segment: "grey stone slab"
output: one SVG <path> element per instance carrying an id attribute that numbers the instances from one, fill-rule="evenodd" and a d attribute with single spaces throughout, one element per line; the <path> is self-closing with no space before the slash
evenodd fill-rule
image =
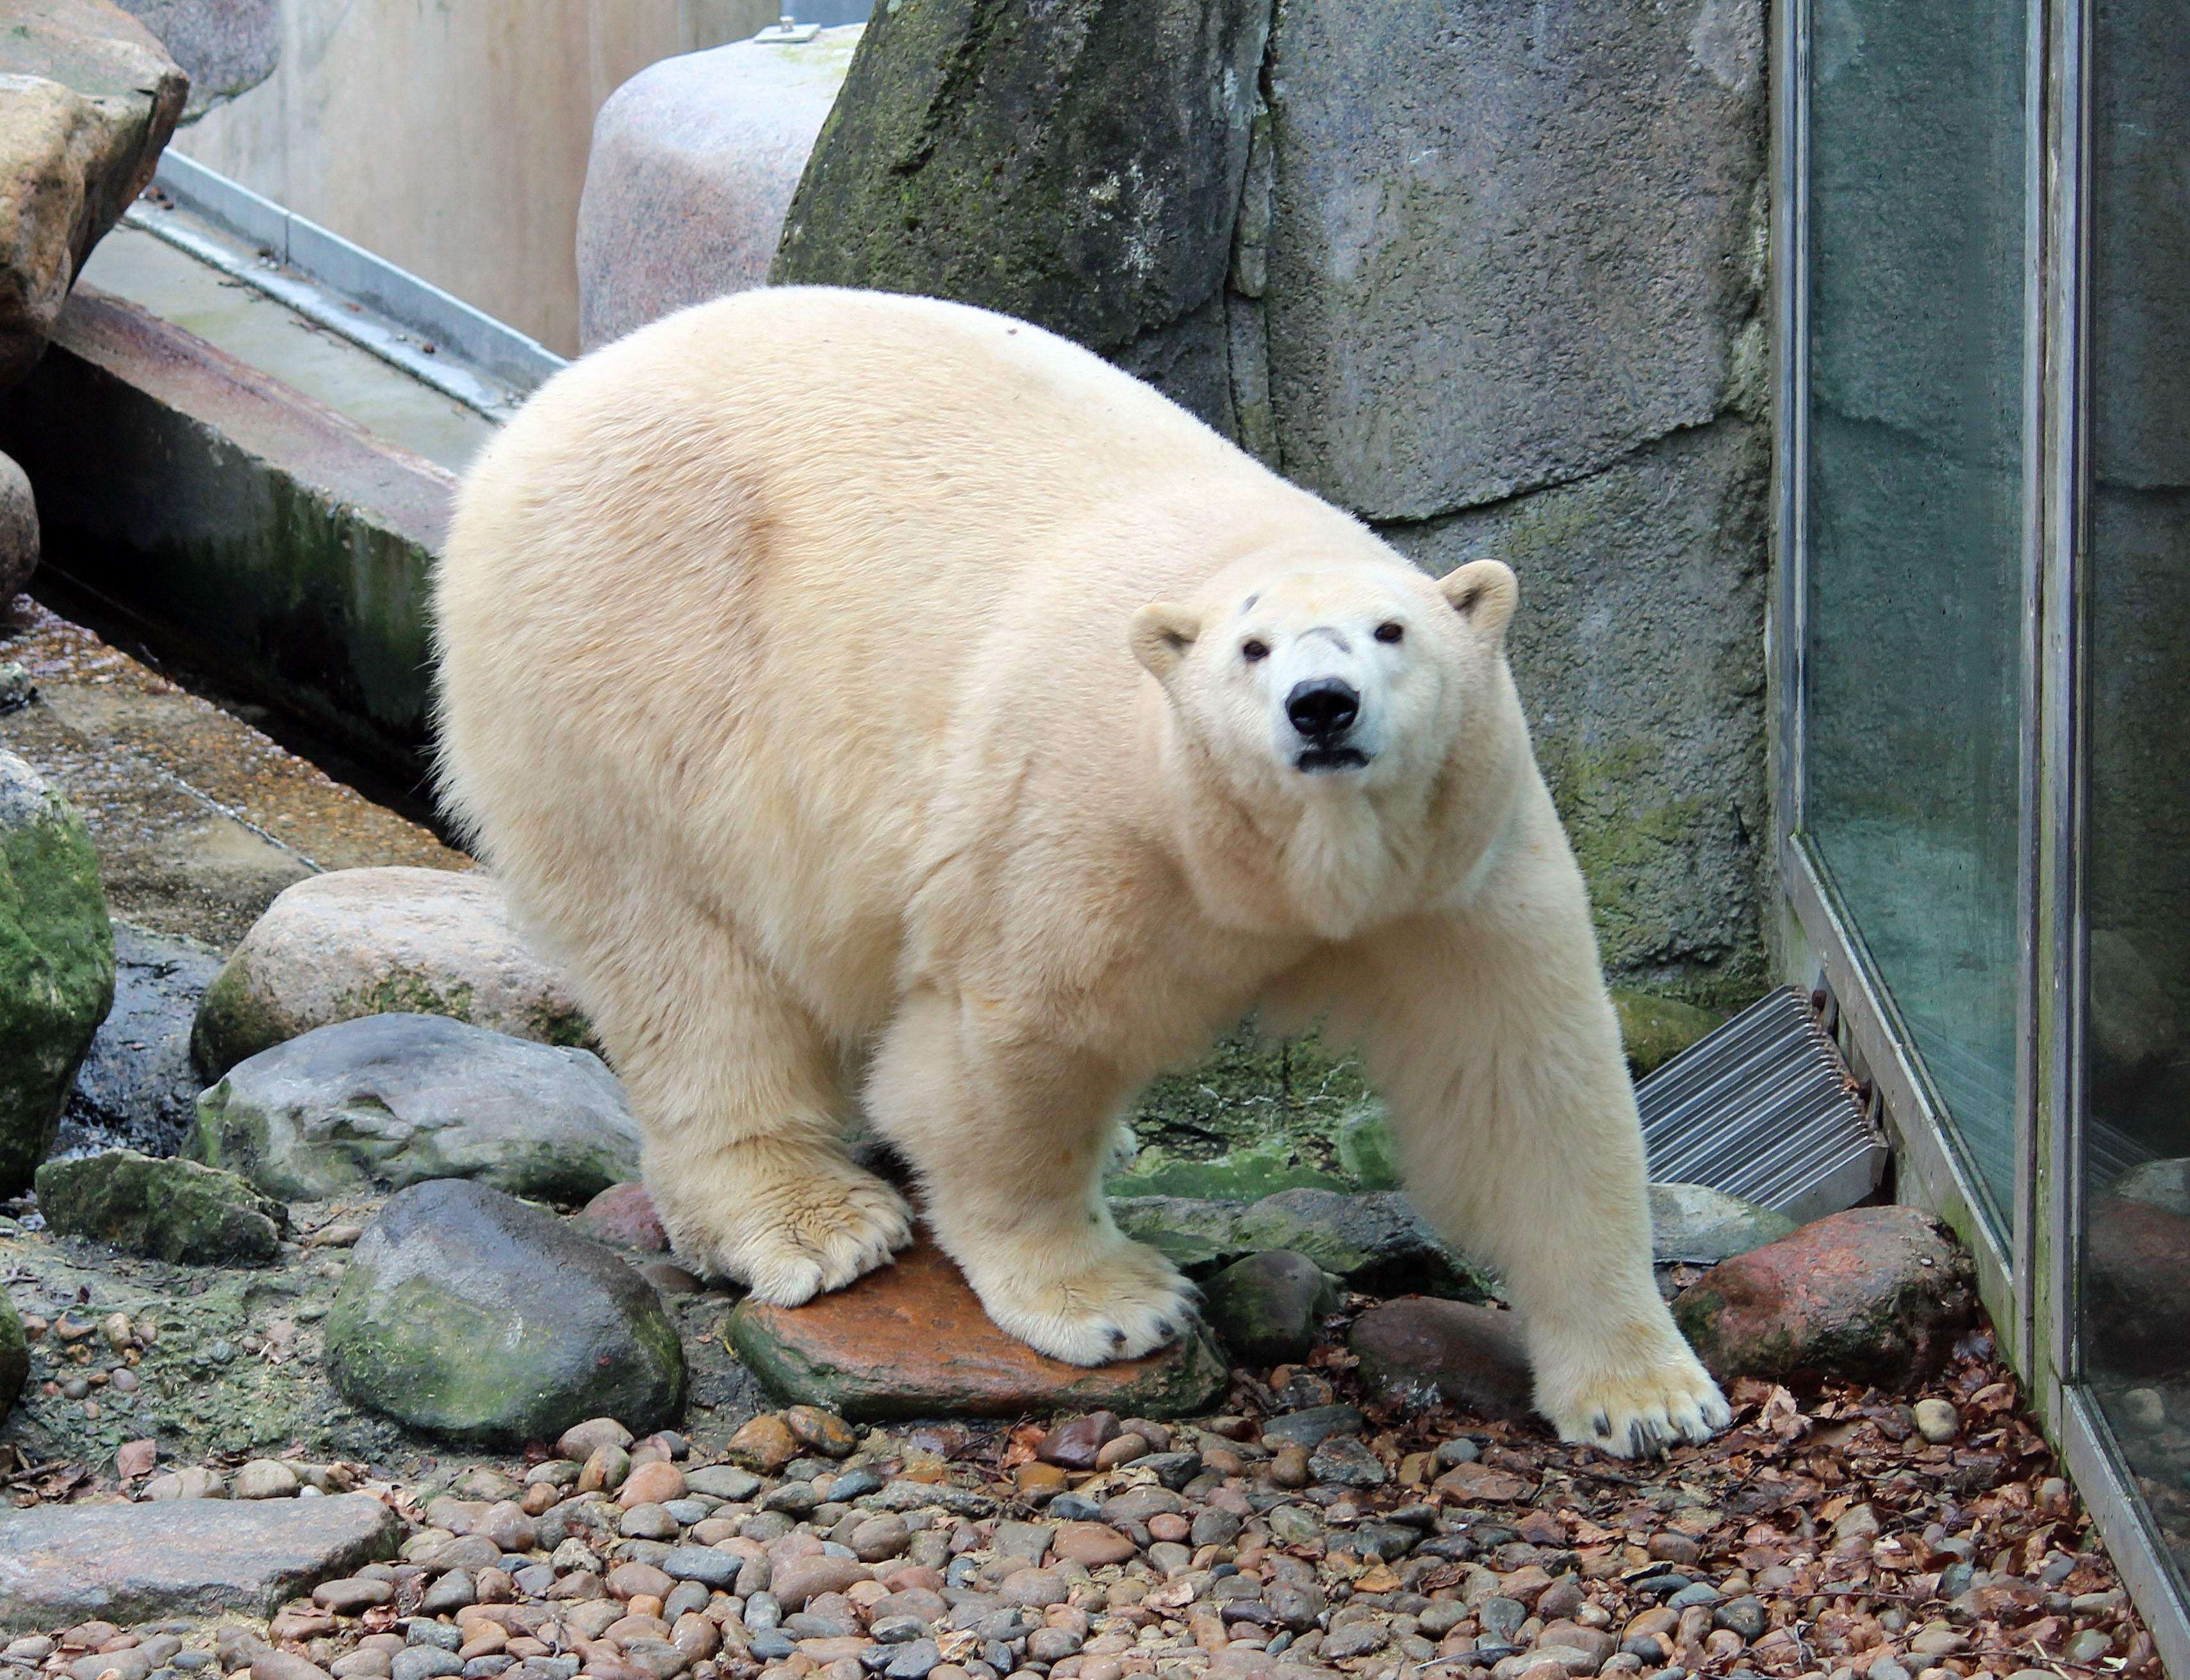
<path id="1" fill-rule="evenodd" d="M 1764 428 L 1731 417 L 1662 440 L 1589 479 L 1439 521 L 1381 532 L 1424 568 L 1440 575 L 1472 559 L 1495 554 L 1514 566 L 1523 598 L 1508 639 L 1512 665 L 1541 765 L 1588 884 L 1605 968 L 1616 979 L 1648 986 L 1669 985 L 1699 998 L 1752 996 L 1762 979 L 1758 888 L 1767 824 L 1764 643 L 1768 436 Z"/>
<path id="2" fill-rule="evenodd" d="M 190 95 L 181 119 L 187 123 L 264 82 L 279 65 L 281 40 L 281 0 L 116 0 L 122 9 L 135 16 L 161 42 L 190 77 Z"/>
<path id="3" fill-rule="evenodd" d="M 124 1625 L 167 1617 L 236 1611 L 262 1617 L 314 1586 L 394 1552 L 400 1528 L 392 1511 L 367 1495 L 345 1495 L 310 1500 L 252 1501 L 174 1501 L 130 1505 L 53 1506 L 0 1514 L 0 1631 L 21 1632 L 56 1628 L 97 1618 Z"/>
<path id="4" fill-rule="evenodd" d="M 1736 339 L 1758 302 L 1766 135 L 1762 7 L 1733 0 L 1573 0 L 1553 7 L 1489 0 L 1366 8 L 1342 0 L 1291 0 L 1277 24 L 1270 71 L 1276 179 L 1268 280 L 1269 380 L 1285 474 L 1372 519 L 1421 519 L 1591 473 L 1649 440 L 1719 413 L 1736 367 Z"/>

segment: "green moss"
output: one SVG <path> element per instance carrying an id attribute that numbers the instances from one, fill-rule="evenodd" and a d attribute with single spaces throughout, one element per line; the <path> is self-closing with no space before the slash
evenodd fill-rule
<path id="1" fill-rule="evenodd" d="M 1614 987 L 1611 991 L 1631 1070 L 1637 1077 L 1648 1075 L 1722 1024 L 1722 1016 L 1691 1005 L 1630 988 Z"/>
<path id="2" fill-rule="evenodd" d="M 94 849 L 79 814 L 19 759 L 0 753 L 0 1196 L 21 1193 L 51 1145 L 60 1114 L 94 1035 L 112 1004 L 115 968 L 113 939 Z"/>
<path id="3" fill-rule="evenodd" d="M 182 1264 L 264 1263 L 275 1258 L 287 1217 L 286 1206 L 260 1195 L 238 1175 L 183 1159 L 155 1159 L 127 1149 L 73 1160 L 48 1161 L 37 1169 L 36 1183 L 41 1211 L 54 1232 L 84 1237 L 122 1251 Z"/>
<path id="4" fill-rule="evenodd" d="M 30 1369 L 28 1342 L 20 1314 L 7 1294 L 0 1291 L 0 1419 L 3 1419 L 25 1385 Z"/>

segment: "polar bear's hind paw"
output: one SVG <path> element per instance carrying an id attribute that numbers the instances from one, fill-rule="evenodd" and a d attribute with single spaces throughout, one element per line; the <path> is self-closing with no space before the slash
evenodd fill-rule
<path id="1" fill-rule="evenodd" d="M 1611 1456 L 1626 1458 L 1654 1457 L 1680 1443 L 1701 1444 L 1732 1421 L 1732 1411 L 1714 1382 L 1691 1355 L 1671 1365 L 1629 1377 L 1608 1379 L 1588 1386 L 1584 1393 L 1546 1408 L 1563 1440 L 1592 1446 Z"/>

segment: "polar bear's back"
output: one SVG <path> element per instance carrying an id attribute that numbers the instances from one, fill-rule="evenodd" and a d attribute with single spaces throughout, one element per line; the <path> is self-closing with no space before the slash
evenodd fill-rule
<path id="1" fill-rule="evenodd" d="M 1236 547 L 1307 519 L 1352 523 L 1278 480 L 1145 386 L 1058 338 L 998 316 L 940 302 L 815 288 L 745 292 L 661 320 L 557 375 L 488 447 L 466 480 L 437 585 L 445 789 L 515 895 L 553 937 L 559 882 L 575 890 L 607 860 L 749 925 L 787 962 L 797 948 L 844 971 L 821 986 L 843 988 L 894 944 L 948 759 L 962 768 L 966 707 L 985 703 L 1100 774 L 1137 681 L 1125 627 L 1140 603 L 1189 591 Z"/>

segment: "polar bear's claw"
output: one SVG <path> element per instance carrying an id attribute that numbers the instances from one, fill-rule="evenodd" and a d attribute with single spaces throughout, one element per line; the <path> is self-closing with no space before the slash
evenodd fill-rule
<path id="1" fill-rule="evenodd" d="M 1614 1457 L 1656 1457 L 1679 1443 L 1701 1444 L 1731 1422 L 1731 1410 L 1701 1365 L 1684 1348 L 1657 1367 L 1630 1375 L 1607 1376 L 1587 1385 L 1597 1391 L 1566 1405 L 1553 1400 L 1543 1406 L 1565 1441 L 1591 1445 Z"/>

